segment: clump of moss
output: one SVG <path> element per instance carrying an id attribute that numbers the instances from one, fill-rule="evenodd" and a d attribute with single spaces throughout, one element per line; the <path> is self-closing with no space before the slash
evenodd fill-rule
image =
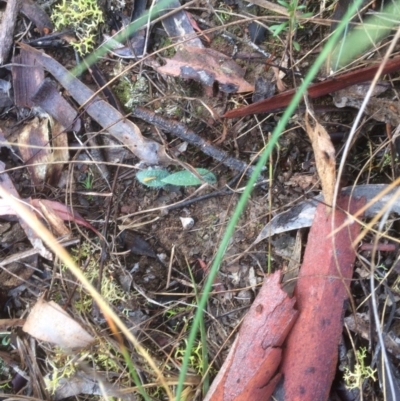
<path id="1" fill-rule="evenodd" d="M 132 111 L 137 105 L 145 103 L 150 100 L 149 91 L 149 86 L 148 82 L 146 78 L 142 76 L 137 78 L 138 79 L 134 82 L 125 76 L 120 79 L 118 84 L 114 88 L 116 94 L 126 110 L 127 111 Z"/>
<path id="2" fill-rule="evenodd" d="M 47 390 L 53 395 L 60 389 L 60 386 L 65 385 L 65 379 L 69 379 L 80 374 L 80 363 L 91 366 L 97 371 L 103 371 L 110 372 L 120 377 L 119 382 L 122 384 L 128 384 L 129 380 L 129 376 L 123 375 L 123 366 L 119 362 L 121 356 L 115 346 L 108 341 L 103 339 L 99 339 L 96 345 L 92 347 L 90 351 L 82 351 L 75 354 L 67 354 L 62 349 L 55 347 L 52 353 L 47 354 L 46 362 L 52 372 L 45 377 L 45 382 Z"/>
<path id="3" fill-rule="evenodd" d="M 71 45 L 82 55 L 86 54 L 94 48 L 95 44 L 95 37 L 98 30 L 98 27 L 104 20 L 103 14 L 97 3 L 97 0 L 62 0 L 61 4 L 56 6 L 52 15 L 52 19 L 57 30 L 68 28 L 74 29 L 77 37 L 78 37 L 79 41 Z"/>
<path id="4" fill-rule="evenodd" d="M 122 377 L 119 381 L 123 384 L 129 381 L 129 376 L 122 376 L 124 372 L 124 368 L 119 362 L 122 357 L 119 352 L 114 343 L 108 341 L 107 337 L 103 332 L 102 336 L 97 338 L 95 343 L 91 346 L 90 351 L 86 349 L 71 355 L 57 346 L 47 355 L 46 362 L 51 373 L 46 376 L 45 381 L 48 390 L 53 396 L 62 384 L 64 380 L 79 375 L 81 363 L 91 366 L 96 370 L 110 372 Z M 85 241 L 77 248 L 71 248 L 71 257 L 77 265 L 85 264 L 84 275 L 93 285 L 99 277 L 99 262 L 100 252 L 95 243 L 90 243 Z M 101 284 L 101 294 L 105 301 L 110 304 L 115 305 L 125 304 L 131 299 L 131 295 L 123 290 L 123 289 L 112 277 L 112 264 L 105 264 Z M 75 313 L 80 314 L 87 314 L 92 310 L 93 304 L 93 298 L 87 294 L 84 288 L 78 287 L 76 292 L 76 296 L 72 301 L 72 305 Z M 62 264 L 62 271 L 67 270 L 66 266 Z M 125 309 L 128 313 L 130 309 Z"/>
<path id="5" fill-rule="evenodd" d="M 354 369 L 354 372 L 352 372 L 347 368 L 345 368 L 345 372 L 343 377 L 345 381 L 347 389 L 355 389 L 357 388 L 361 390 L 364 381 L 368 379 L 376 380 L 374 376 L 377 370 L 373 370 L 370 366 L 367 366 L 365 362 L 366 356 L 366 347 L 362 347 L 356 351 L 356 356 L 357 362 Z"/>
<path id="6" fill-rule="evenodd" d="M 84 262 L 86 266 L 84 274 L 91 284 L 96 284 L 96 281 L 99 277 L 99 260 L 100 254 L 93 244 L 85 241 L 81 244 L 79 248 L 71 248 L 71 255 L 75 263 L 80 264 Z M 106 264 L 103 271 L 101 285 L 101 295 L 107 303 L 114 305 L 127 302 L 131 299 L 131 295 L 123 290 L 116 280 L 113 279 L 111 269 L 112 271 L 111 265 Z M 75 310 L 79 313 L 88 313 L 91 311 L 93 303 L 93 299 L 82 287 L 78 291 L 79 296 L 77 296 L 73 303 Z M 63 270 L 67 269 L 63 264 Z M 89 262 L 86 262 L 89 257 Z"/>
<path id="7" fill-rule="evenodd" d="M 54 395 L 60 384 L 60 379 L 67 379 L 73 376 L 76 372 L 76 362 L 74 357 L 66 355 L 59 347 L 55 347 L 55 351 L 52 360 L 47 359 L 47 363 L 52 369 L 52 373 L 45 377 L 45 382 L 47 389 L 50 393 L 50 394 Z"/>

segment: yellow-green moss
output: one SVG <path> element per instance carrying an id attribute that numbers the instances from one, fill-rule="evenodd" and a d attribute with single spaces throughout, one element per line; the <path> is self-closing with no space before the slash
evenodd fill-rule
<path id="1" fill-rule="evenodd" d="M 135 81 L 137 82 L 133 82 L 127 77 L 122 77 L 117 84 L 114 89 L 117 96 L 127 111 L 131 111 L 135 106 L 147 103 L 150 99 L 149 92 L 149 87 L 147 79 L 142 76 Z"/>
<path id="2" fill-rule="evenodd" d="M 96 0 L 62 0 L 62 3 L 56 6 L 52 15 L 52 19 L 57 30 L 68 28 L 74 29 L 75 33 L 78 38 L 78 42 L 71 44 L 82 56 L 93 49 L 96 43 L 95 38 L 99 26 L 104 20 L 103 14 L 98 5 Z"/>

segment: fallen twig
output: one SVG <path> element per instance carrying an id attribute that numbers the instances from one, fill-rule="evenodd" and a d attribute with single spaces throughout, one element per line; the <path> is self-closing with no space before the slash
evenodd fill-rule
<path id="1" fill-rule="evenodd" d="M 254 169 L 254 168 L 248 165 L 244 162 L 228 155 L 223 151 L 210 144 L 185 125 L 176 121 L 166 119 L 150 110 L 140 107 L 133 110 L 132 115 L 158 127 L 163 130 L 168 132 L 177 137 L 199 148 L 202 152 L 220 162 L 230 168 L 239 172 L 251 175 Z"/>

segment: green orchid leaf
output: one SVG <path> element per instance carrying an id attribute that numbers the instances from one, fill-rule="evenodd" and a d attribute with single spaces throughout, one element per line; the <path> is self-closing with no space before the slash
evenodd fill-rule
<path id="1" fill-rule="evenodd" d="M 158 188 L 162 187 L 166 185 L 162 180 L 168 176 L 169 176 L 169 172 L 165 170 L 161 169 L 151 169 L 147 170 L 144 170 L 140 171 L 136 174 L 136 178 L 144 185 L 149 187 Z"/>
<path id="2" fill-rule="evenodd" d="M 163 183 L 168 184 L 179 186 L 192 186 L 201 185 L 203 182 L 196 176 L 192 173 L 186 170 L 180 171 L 169 175 L 161 180 Z M 201 168 L 197 168 L 196 170 L 203 179 L 205 181 L 210 184 L 215 184 L 217 180 L 214 174 L 208 170 Z"/>

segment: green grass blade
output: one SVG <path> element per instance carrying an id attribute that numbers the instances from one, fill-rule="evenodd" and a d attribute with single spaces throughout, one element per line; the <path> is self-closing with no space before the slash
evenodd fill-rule
<path id="1" fill-rule="evenodd" d="M 391 29 L 397 28 L 400 15 L 400 1 L 396 1 L 385 6 L 385 7 L 383 12 L 365 19 L 365 24 L 360 27 L 356 27 L 347 35 L 338 48 L 333 52 L 332 59 L 332 64 L 339 68 L 344 66 L 365 52 L 369 49 L 374 47 L 375 43 L 379 41 L 389 34 Z"/>
<path id="2" fill-rule="evenodd" d="M 330 53 L 343 32 L 347 23 L 360 5 L 362 0 L 356 0 L 349 8 L 343 19 L 338 26 L 336 30 L 328 41 L 312 66 L 298 90 L 274 130 L 270 140 L 263 152 L 229 222 L 217 252 L 208 277 L 205 283 L 203 293 L 199 303 L 198 308 L 194 317 L 193 324 L 188 338 L 187 347 L 183 361 L 176 393 L 176 401 L 180 400 L 180 398 L 192 348 L 197 335 L 198 329 L 202 320 L 203 310 L 205 309 L 209 294 L 228 245 L 237 223 L 245 207 L 257 178 L 261 172 L 286 125 L 301 99 L 307 88 Z"/>
<path id="3" fill-rule="evenodd" d="M 146 25 L 149 20 L 149 14 L 150 16 L 150 21 L 156 18 L 168 7 L 172 0 L 162 0 L 157 4 L 153 6 L 149 11 L 145 12 L 142 16 L 132 23 L 124 30 L 119 33 L 113 37 L 114 40 L 123 43 L 127 37 L 137 31 L 141 28 Z M 81 63 L 77 66 L 71 71 L 73 75 L 77 76 L 82 74 L 87 68 L 87 66 L 90 66 L 97 62 L 98 59 L 104 56 L 107 52 L 111 50 L 110 45 L 106 42 L 93 52 Z"/>
<path id="4" fill-rule="evenodd" d="M 205 324 L 204 319 L 204 314 L 202 314 L 200 324 L 200 336 L 202 344 L 202 372 L 203 376 L 208 371 L 209 365 L 208 355 L 207 340 Z M 195 294 L 196 302 L 199 303 L 199 294 L 197 286 L 191 269 L 187 262 L 189 274 L 192 281 Z M 203 377 L 203 396 L 205 396 L 208 391 L 209 387 L 209 373 L 207 373 L 206 377 Z"/>
<path id="5" fill-rule="evenodd" d="M 150 401 L 152 400 L 143 387 L 134 367 L 130 356 L 128 350 L 124 347 L 126 346 L 121 346 L 120 350 L 122 354 L 127 365 L 127 366 L 132 378 L 133 378 L 134 382 L 138 388 L 140 393 L 143 397 L 145 401 Z"/>

